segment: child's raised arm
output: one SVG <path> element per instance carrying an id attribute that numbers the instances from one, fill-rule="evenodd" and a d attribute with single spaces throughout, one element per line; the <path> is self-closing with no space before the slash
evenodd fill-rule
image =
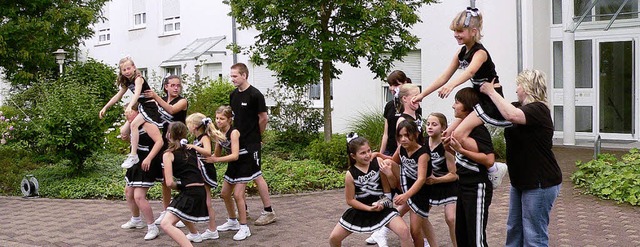
<path id="1" fill-rule="evenodd" d="M 423 100 L 422 99 L 443 86 L 453 75 L 459 66 L 459 61 L 457 55 L 460 52 L 458 51 L 451 61 L 449 65 L 441 75 L 434 81 L 425 88 L 424 87 L 423 91 L 412 99 L 412 102 L 417 103 Z"/>
<path id="2" fill-rule="evenodd" d="M 122 98 L 122 97 L 126 92 L 127 88 L 123 86 L 120 89 L 109 101 L 100 111 L 99 114 L 99 118 L 102 119 L 105 115 L 107 110 Z"/>
<path id="3" fill-rule="evenodd" d="M 495 154 L 493 153 L 488 153 L 488 154 L 480 152 L 475 152 L 465 149 L 455 138 L 451 137 L 449 144 L 450 145 L 452 149 L 466 157 L 467 157 L 476 162 L 483 165 L 488 169 L 489 168 L 494 165 L 495 159 Z M 476 143 L 474 146 L 477 145 Z"/>
<path id="4" fill-rule="evenodd" d="M 487 53 L 483 50 L 479 50 L 475 52 L 469 65 L 459 76 L 448 82 L 441 88 L 438 92 L 439 97 L 443 98 L 447 98 L 448 96 L 453 90 L 456 87 L 471 79 L 480 68 L 483 63 L 487 60 Z"/>

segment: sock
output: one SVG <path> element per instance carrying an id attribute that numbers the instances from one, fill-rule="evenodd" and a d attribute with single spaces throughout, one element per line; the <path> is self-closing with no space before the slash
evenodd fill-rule
<path id="1" fill-rule="evenodd" d="M 387 198 L 392 199 L 392 193 L 384 193 L 384 194 Z"/>
<path id="2" fill-rule="evenodd" d="M 136 217 L 132 216 L 131 219 L 132 222 L 137 222 L 141 221 L 141 217 L 140 216 Z"/>
<path id="3" fill-rule="evenodd" d="M 229 218 L 228 221 L 233 222 L 237 222 L 237 218 Z"/>
<path id="4" fill-rule="evenodd" d="M 492 173 L 497 171 L 497 167 L 498 166 L 495 165 L 491 166 L 488 170 L 489 173 Z"/>
<path id="5" fill-rule="evenodd" d="M 264 207 L 264 211 L 269 212 L 273 212 L 272 207 L 270 206 L 268 207 Z"/>
<path id="6" fill-rule="evenodd" d="M 152 223 L 153 224 L 147 224 L 148 228 L 148 230 L 150 230 L 157 227 L 156 225 Z"/>

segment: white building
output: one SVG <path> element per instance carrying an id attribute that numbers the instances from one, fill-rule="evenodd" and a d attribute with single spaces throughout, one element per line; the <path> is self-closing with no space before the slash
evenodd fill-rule
<path id="1" fill-rule="evenodd" d="M 449 27 L 453 16 L 474 1 L 484 16 L 483 42 L 495 63 L 508 100 L 515 101 L 515 77 L 520 69 L 535 68 L 546 72 L 549 83 L 550 100 L 556 128 L 556 136 L 563 144 L 574 145 L 576 140 L 591 140 L 599 134 L 603 139 L 637 141 L 640 122 L 638 90 L 640 22 L 638 15 L 638 0 L 474 0 L 468 1 L 448 1 L 424 7 L 419 11 L 423 22 L 413 26 L 413 31 L 421 40 L 416 50 L 410 53 L 404 61 L 396 64 L 394 68 L 404 70 L 414 83 L 428 85 L 443 71 L 459 48 Z M 200 77 L 227 76 L 235 57 L 225 47 L 235 39 L 240 46 L 248 46 L 254 43 L 255 30 L 234 30 L 232 20 L 228 15 L 231 8 L 220 1 L 138 0 L 113 0 L 104 7 L 104 15 L 110 20 L 95 25 L 96 35 L 85 42 L 84 55 L 115 65 L 125 55 L 132 56 L 138 68 L 146 72 L 148 77 L 169 73 L 178 74 L 183 73 L 194 74 L 198 65 Z M 349 121 L 357 113 L 381 109 L 387 99 L 386 83 L 374 77 L 363 61 L 361 69 L 339 64 L 344 73 L 333 84 L 333 123 L 335 132 L 347 132 Z M 275 84 L 275 77 L 265 68 L 252 65 L 246 55 L 238 54 L 235 61 L 247 63 L 250 68 L 249 82 L 264 92 Z M 422 103 L 424 113 L 438 111 L 452 117 L 453 96 L 442 100 L 431 94 Z M 323 107 L 319 92 L 312 90 L 309 95 L 318 107 Z"/>

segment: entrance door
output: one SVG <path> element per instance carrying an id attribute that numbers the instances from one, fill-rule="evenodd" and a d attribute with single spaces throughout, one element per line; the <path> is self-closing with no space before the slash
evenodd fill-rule
<path id="1" fill-rule="evenodd" d="M 597 115 L 599 120 L 597 122 L 599 132 L 604 139 L 632 139 L 635 135 L 635 116 L 636 108 L 634 102 L 635 89 L 634 84 L 634 41 L 629 39 L 628 40 L 606 41 L 599 41 L 597 48 L 597 67 L 599 76 L 597 76 L 598 91 L 598 100 Z"/>

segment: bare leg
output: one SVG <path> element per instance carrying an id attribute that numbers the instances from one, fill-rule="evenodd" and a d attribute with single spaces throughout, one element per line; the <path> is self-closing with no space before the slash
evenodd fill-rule
<path id="1" fill-rule="evenodd" d="M 145 123 L 145 121 L 142 115 L 140 114 L 135 117 L 135 119 L 131 122 L 130 126 L 131 132 L 131 154 L 133 155 L 137 155 L 137 149 L 139 141 L 139 134 L 137 130 L 138 130 L 140 126 Z"/>
<path id="2" fill-rule="evenodd" d="M 192 246 L 191 242 L 187 239 L 186 235 L 179 229 L 174 225 L 179 221 L 179 218 L 172 213 L 168 212 L 167 212 L 160 225 L 164 232 L 168 235 L 181 246 Z"/>
<path id="3" fill-rule="evenodd" d="M 153 212 L 151 207 L 149 203 L 146 198 L 146 195 L 149 188 L 145 188 L 139 187 L 141 188 L 134 188 L 134 195 L 135 203 L 143 215 L 147 224 L 150 225 L 154 223 Z"/>
<path id="4" fill-rule="evenodd" d="M 237 217 L 235 210 L 235 206 L 232 193 L 234 189 L 234 185 L 224 181 L 221 192 L 221 197 L 223 198 L 226 209 L 228 214 L 228 218 L 232 219 L 236 219 Z"/>
<path id="5" fill-rule="evenodd" d="M 410 230 L 413 241 L 415 247 L 423 247 L 424 245 L 424 237 L 422 227 L 422 220 L 421 216 L 417 215 L 412 210 L 410 213 Z"/>
<path id="6" fill-rule="evenodd" d="M 239 183 L 234 186 L 234 196 L 233 196 L 235 200 L 238 212 L 238 219 L 241 225 L 246 225 L 247 223 L 246 208 L 246 204 L 244 196 L 245 196 L 245 192 L 246 184 L 244 183 Z"/>
<path id="7" fill-rule="evenodd" d="M 330 239 L 329 240 L 330 246 L 335 247 L 337 247 L 341 246 L 341 243 L 345 238 L 351 234 L 352 233 L 343 228 L 340 224 L 336 224 L 330 235 Z"/>
<path id="8" fill-rule="evenodd" d="M 211 187 L 207 184 L 205 184 L 205 188 L 207 196 L 206 201 L 209 217 L 209 222 L 208 224 L 209 230 L 214 231 L 216 230 L 215 218 L 215 214 L 212 204 Z"/>
<path id="9" fill-rule="evenodd" d="M 426 238 L 430 246 L 435 247 L 439 246 L 438 245 L 437 243 L 433 225 L 431 223 L 428 218 L 422 218 L 422 227 L 424 235 Z"/>
<path id="10" fill-rule="evenodd" d="M 137 205 L 136 204 L 134 197 L 134 188 L 129 186 L 126 186 L 125 189 L 125 196 L 127 204 L 127 205 L 129 208 L 133 217 L 139 217 L 140 215 L 140 211 Z"/>
<path id="11" fill-rule="evenodd" d="M 453 247 L 457 247 L 457 244 L 455 234 L 455 227 L 456 207 L 456 203 L 452 203 L 450 204 L 445 205 L 445 220 L 449 228 L 449 232 Z"/>
<path id="12" fill-rule="evenodd" d="M 263 176 L 258 176 L 255 180 L 256 185 L 259 191 L 259 194 L 263 204 L 263 207 L 270 207 L 271 205 L 270 200 L 269 189 L 266 181 Z"/>
<path id="13" fill-rule="evenodd" d="M 411 246 L 412 244 L 412 238 L 408 227 L 402 218 L 403 217 L 394 217 L 387 225 L 387 227 L 393 231 L 399 238 L 401 242 L 401 246 L 406 247 Z"/>

